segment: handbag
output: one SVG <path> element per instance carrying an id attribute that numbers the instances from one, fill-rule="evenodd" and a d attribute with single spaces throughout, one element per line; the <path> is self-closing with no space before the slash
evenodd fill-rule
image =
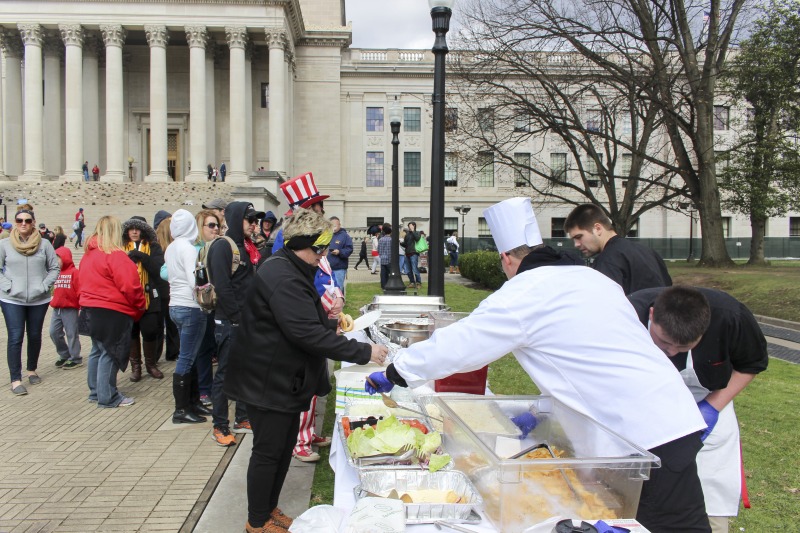
<path id="1" fill-rule="evenodd" d="M 90 325 L 90 319 L 88 311 L 86 308 L 81 308 L 79 312 L 78 319 L 78 331 L 79 335 L 86 336 L 91 336 Z"/>
<path id="2" fill-rule="evenodd" d="M 77 220 L 73 223 L 72 228 L 72 229 L 76 231 L 80 229 L 80 221 L 77 221 Z"/>
<path id="3" fill-rule="evenodd" d="M 418 253 L 422 253 L 428 251 L 429 249 L 428 243 L 426 238 L 421 236 L 420 236 L 419 240 L 416 241 L 415 246 L 415 251 Z"/>

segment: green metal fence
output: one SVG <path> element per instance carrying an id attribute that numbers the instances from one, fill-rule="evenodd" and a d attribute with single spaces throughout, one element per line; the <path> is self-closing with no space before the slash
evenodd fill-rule
<path id="1" fill-rule="evenodd" d="M 688 258 L 690 249 L 688 238 L 638 238 L 630 240 L 639 242 L 655 250 L 665 259 L 679 260 Z M 765 257 L 776 259 L 800 258 L 800 237 L 788 237 L 784 238 L 768 237 L 765 241 Z M 750 238 L 728 238 L 725 243 L 729 254 L 732 259 L 748 259 L 750 251 Z M 459 239 L 462 253 L 483 250 L 496 250 L 494 242 L 491 238 L 476 238 L 468 237 Z M 562 238 L 558 239 L 544 239 L 545 244 L 555 248 L 564 248 L 573 249 L 573 245 L 570 239 Z M 701 238 L 694 238 L 692 244 L 693 255 L 697 259 L 701 258 L 702 242 Z"/>

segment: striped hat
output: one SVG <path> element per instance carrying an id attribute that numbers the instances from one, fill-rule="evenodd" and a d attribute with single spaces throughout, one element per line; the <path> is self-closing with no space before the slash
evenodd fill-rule
<path id="1" fill-rule="evenodd" d="M 307 172 L 296 177 L 280 185 L 282 191 L 286 198 L 290 208 L 294 210 L 298 207 L 307 208 L 314 204 L 321 202 L 330 197 L 327 195 L 321 195 L 318 190 L 315 184 L 314 178 L 311 172 Z"/>

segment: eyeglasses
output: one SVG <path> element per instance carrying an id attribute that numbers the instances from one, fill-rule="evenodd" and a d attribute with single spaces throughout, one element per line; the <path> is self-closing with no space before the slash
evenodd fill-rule
<path id="1" fill-rule="evenodd" d="M 24 219 L 20 218 L 16 218 L 15 221 L 19 224 L 31 224 L 33 223 L 33 219 L 31 218 L 26 218 Z"/>
<path id="2" fill-rule="evenodd" d="M 216 229 L 220 228 L 220 225 L 217 223 L 212 223 L 214 222 L 203 225 L 211 229 Z"/>
<path id="3" fill-rule="evenodd" d="M 257 223 L 259 219 L 256 217 L 249 217 L 246 219 L 248 223 L 252 225 Z"/>
<path id="4" fill-rule="evenodd" d="M 317 255 L 321 255 L 326 251 L 328 250 L 329 246 L 329 245 L 325 244 L 327 245 L 311 245 L 310 247 L 315 254 Z"/>

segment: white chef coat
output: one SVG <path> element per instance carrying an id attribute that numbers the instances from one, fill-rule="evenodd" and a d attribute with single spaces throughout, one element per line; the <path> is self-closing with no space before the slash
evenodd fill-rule
<path id="1" fill-rule="evenodd" d="M 396 370 L 412 387 L 459 372 L 476 370 L 511 351 L 542 392 L 587 415 L 646 450 L 706 428 L 703 418 L 677 370 L 655 345 L 619 286 L 604 275 L 583 266 L 541 266 L 517 275 L 484 300 L 473 313 L 448 327 L 436 330 L 430 339 L 399 351 L 394 361 Z"/>

